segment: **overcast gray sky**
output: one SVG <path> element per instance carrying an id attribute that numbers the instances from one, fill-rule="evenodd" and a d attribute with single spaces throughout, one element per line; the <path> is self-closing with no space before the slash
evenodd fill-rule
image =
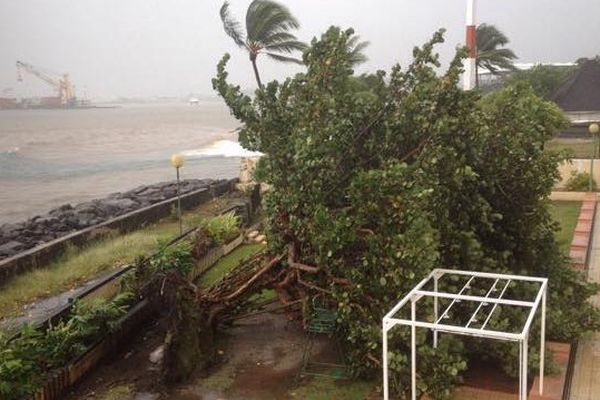
<path id="1" fill-rule="evenodd" d="M 224 52 L 232 53 L 230 65 L 231 78 L 245 87 L 255 86 L 252 70 L 246 56 L 223 32 L 218 10 L 222 2 L 217 0 L 0 0 L 0 90 L 10 87 L 28 94 L 49 94 L 50 90 L 26 76 L 27 86 L 20 86 L 16 81 L 15 60 L 21 60 L 53 70 L 68 72 L 81 95 L 83 89 L 92 98 L 118 96 L 179 96 L 191 93 L 212 94 L 210 80 L 214 73 L 216 64 Z M 447 28 L 447 43 L 439 48 L 444 60 L 448 60 L 464 36 L 465 0 L 283 0 L 303 25 L 296 35 L 306 41 L 323 32 L 332 24 L 344 27 L 353 27 L 362 38 L 372 42 L 366 52 L 370 60 L 359 68 L 359 72 L 387 68 L 398 61 L 405 65 L 410 59 L 412 47 L 423 42 L 439 27 Z M 494 23 L 510 37 L 512 46 L 522 62 L 568 62 L 583 56 L 600 55 L 600 0 L 478 0 L 478 22 Z M 263 58 L 258 62 L 264 80 L 279 79 L 296 72 L 298 67 L 277 63 Z M 250 0 L 231 0 L 233 12 L 242 21 Z"/>

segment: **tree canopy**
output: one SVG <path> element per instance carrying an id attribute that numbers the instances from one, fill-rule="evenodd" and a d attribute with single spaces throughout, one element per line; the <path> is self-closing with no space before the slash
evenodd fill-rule
<path id="1" fill-rule="evenodd" d="M 557 228 L 548 211 L 548 196 L 557 177 L 557 164 L 562 155 L 543 150 L 544 143 L 567 123 L 557 106 L 539 99 L 526 85 L 515 85 L 481 99 L 479 93 L 461 91 L 458 86 L 464 50 L 459 51 L 444 74 L 437 74 L 440 63 L 433 46 L 443 42 L 443 31 L 436 32 L 431 40 L 413 51 L 414 61 L 405 69 L 396 64 L 389 73 L 380 71 L 361 80 L 354 77 L 348 44 L 355 32 L 332 27 L 319 39 L 314 39 L 302 59 L 308 70 L 282 82 L 272 81 L 249 97 L 227 80 L 227 54 L 219 64 L 213 85 L 242 125 L 238 138 L 244 147 L 264 153 L 255 174 L 272 188 L 263 202 L 268 220 L 269 246 L 277 254 L 288 251 L 286 274 L 278 288 L 283 297 L 321 298 L 337 311 L 346 353 L 356 375 L 376 374 L 381 368 L 381 319 L 391 306 L 434 268 L 442 267 L 550 277 L 548 329 L 551 338 L 570 339 L 599 326 L 599 313 L 586 301 L 597 289 L 571 268 L 553 236 Z M 505 344 L 482 345 L 476 340 L 442 336 L 439 350 L 433 350 L 424 330 L 418 332 L 419 392 L 447 399 L 471 359 L 487 356 L 501 363 L 512 374 L 519 352 Z M 402 394 L 409 386 L 409 332 L 400 329 L 390 332 L 390 354 L 393 386 Z M 523 316 L 500 308 L 489 323 L 500 330 Z M 533 288 L 514 288 L 515 294 L 526 296 Z M 430 310 L 418 317 L 431 319 Z"/>
<path id="2" fill-rule="evenodd" d="M 535 94 L 540 97 L 545 99 L 550 100 L 555 92 L 573 75 L 577 68 L 573 66 L 537 65 L 528 70 L 516 71 L 507 79 L 507 84 L 511 84 L 519 82 L 526 82 L 531 86 Z"/>

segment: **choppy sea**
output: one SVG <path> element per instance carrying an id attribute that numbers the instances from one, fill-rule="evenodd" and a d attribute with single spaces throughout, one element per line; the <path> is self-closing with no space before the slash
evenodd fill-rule
<path id="1" fill-rule="evenodd" d="M 253 154 L 238 145 L 236 129 L 239 125 L 220 101 L 206 101 L 196 105 L 179 103 L 128 105 L 117 108 L 107 108 L 64 110 L 0 110 L 0 223 L 19 221 L 40 214 L 65 203 L 76 203 L 105 196 L 114 192 L 127 190 L 143 184 L 149 184 L 175 179 L 175 172 L 169 161 L 172 154 L 183 153 L 187 161 L 181 171 L 182 178 L 226 178 L 238 176 L 240 157 Z"/>

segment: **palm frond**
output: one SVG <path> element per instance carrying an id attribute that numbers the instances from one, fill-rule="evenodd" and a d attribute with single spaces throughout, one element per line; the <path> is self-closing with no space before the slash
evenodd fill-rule
<path id="1" fill-rule="evenodd" d="M 291 40 L 297 40 L 296 36 L 288 32 L 278 32 L 271 35 L 265 40 L 265 44 L 270 45 L 268 44 L 273 44 L 279 42 Z"/>
<path id="2" fill-rule="evenodd" d="M 486 24 L 480 24 L 477 29 L 476 36 L 477 48 L 483 51 L 494 49 L 498 47 L 504 46 L 509 43 L 508 37 L 495 26 Z"/>
<path id="3" fill-rule="evenodd" d="M 478 67 L 485 68 L 493 74 L 497 74 L 499 70 L 512 70 L 515 68 L 513 62 L 517 57 L 515 53 L 510 49 L 503 47 L 509 43 L 508 37 L 493 25 L 481 24 L 477 29 L 476 37 L 477 47 L 477 63 Z"/>
<path id="4" fill-rule="evenodd" d="M 293 57 L 285 56 L 278 54 L 269 52 L 265 52 L 266 55 L 271 58 L 275 60 L 283 62 L 287 62 L 299 64 L 303 64 L 303 61 L 299 59 Z"/>
<path id="5" fill-rule="evenodd" d="M 235 20 L 231 14 L 229 7 L 229 2 L 225 1 L 222 6 L 220 10 L 220 16 L 223 23 L 224 29 L 227 35 L 231 37 L 238 46 L 243 47 L 245 46 L 245 40 L 243 32 L 239 22 Z"/>
<path id="6" fill-rule="evenodd" d="M 347 45 L 348 50 L 350 58 L 351 65 L 357 65 L 368 61 L 368 57 L 362 51 L 369 46 L 371 42 L 365 41 L 359 42 L 360 38 L 358 35 L 354 35 L 348 40 Z"/>
<path id="7" fill-rule="evenodd" d="M 302 51 L 306 50 L 307 46 L 306 44 L 297 40 L 288 40 L 274 43 L 266 46 L 264 48 L 270 51 L 289 53 L 296 51 Z"/>
<path id="8" fill-rule="evenodd" d="M 257 43 L 263 43 L 269 37 L 277 33 L 285 32 L 291 29 L 297 29 L 300 25 L 297 19 L 291 13 L 287 7 L 272 0 L 253 0 L 249 6 L 246 16 L 246 26 L 248 39 Z"/>

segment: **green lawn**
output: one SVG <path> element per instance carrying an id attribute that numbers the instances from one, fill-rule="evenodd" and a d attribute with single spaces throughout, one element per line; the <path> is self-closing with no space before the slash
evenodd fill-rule
<path id="1" fill-rule="evenodd" d="M 575 228 L 580 211 L 581 203 L 573 201 L 566 202 L 553 202 L 550 209 L 552 216 L 560 225 L 560 229 L 556 235 L 557 240 L 561 248 L 568 254 L 569 247 L 573 238 Z"/>
<path id="2" fill-rule="evenodd" d="M 158 241 L 166 241 L 178 235 L 178 224 L 173 218 L 168 217 L 158 223 L 124 235 L 110 235 L 80 248 L 71 247 L 56 261 L 45 267 L 33 270 L 19 275 L 0 287 L 0 318 L 17 315 L 22 313 L 24 305 L 74 288 L 104 273 L 131 262 L 138 256 L 148 254 L 156 250 Z M 191 223 L 215 214 L 226 206 L 226 202 L 222 199 L 216 199 L 184 214 L 183 219 L 185 227 L 195 226 Z"/>
<path id="3" fill-rule="evenodd" d="M 220 260 L 202 276 L 199 282 L 199 285 L 204 287 L 209 286 L 217 282 L 228 272 L 236 266 L 243 260 L 248 258 L 261 250 L 265 247 L 263 244 L 245 244 L 247 245 L 242 245 Z"/>
<path id="4" fill-rule="evenodd" d="M 547 142 L 545 148 L 548 150 L 552 150 L 556 151 L 563 150 L 569 150 L 571 158 L 582 158 L 586 159 L 591 157 L 593 150 L 592 140 L 580 139 L 569 139 L 557 138 Z"/>
<path id="5" fill-rule="evenodd" d="M 369 398 L 374 391 L 375 383 L 373 382 L 340 380 L 340 381 L 324 378 L 316 378 L 307 382 L 303 382 L 299 387 L 289 393 L 293 398 L 309 400 L 364 400 Z"/>

